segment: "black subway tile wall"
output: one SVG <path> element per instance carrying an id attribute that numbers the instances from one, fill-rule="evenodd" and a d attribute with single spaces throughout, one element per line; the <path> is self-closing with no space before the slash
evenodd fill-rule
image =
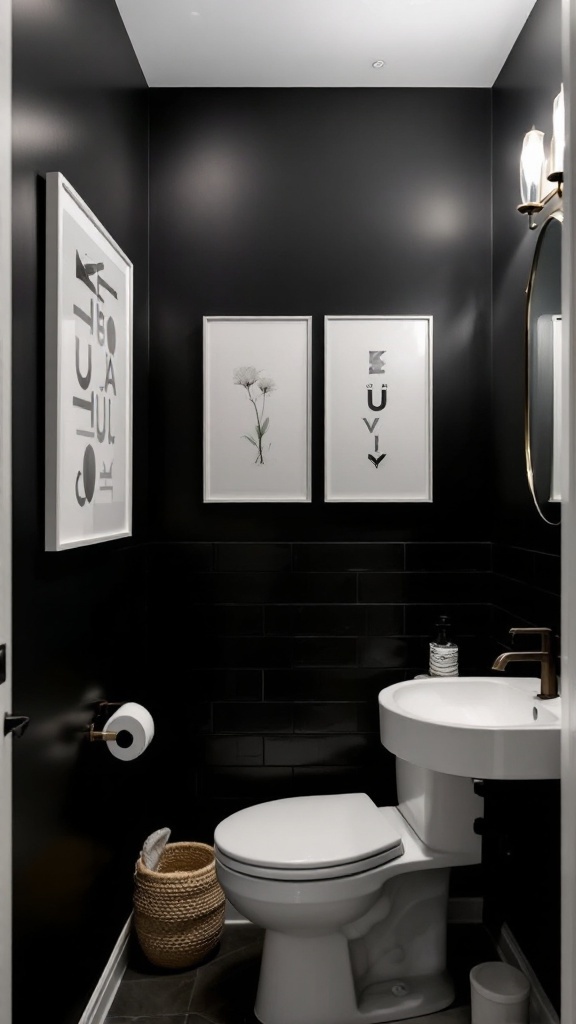
<path id="1" fill-rule="evenodd" d="M 547 780 L 542 782 L 497 782 L 487 785 L 485 809 L 487 828 L 483 844 L 483 859 L 485 910 L 486 921 L 496 935 L 505 921 L 512 931 L 529 962 L 537 967 L 538 977 L 557 1010 L 560 1006 L 560 780 Z M 492 641 L 494 654 L 513 648 L 520 651 L 536 649 L 540 642 L 539 636 L 521 635 L 513 643 L 509 633 L 511 627 L 549 627 L 558 638 L 560 630 L 560 556 L 510 544 L 494 544 L 493 555 Z M 529 837 L 534 835 L 534 828 L 547 839 L 538 852 L 538 873 L 547 879 L 545 890 L 533 887 L 534 871 L 534 856 Z M 506 675 L 539 676 L 538 663 L 515 662 L 506 667 Z M 525 895 L 529 889 L 532 895 L 528 912 Z M 546 935 L 546 942 L 542 945 L 541 936 Z"/>
<path id="2" fill-rule="evenodd" d="M 551 554 L 501 543 L 493 546 L 493 635 L 497 648 L 496 653 L 513 646 L 508 630 L 512 627 L 549 627 L 558 638 L 560 633 L 560 554 Z M 530 645 L 531 637 L 522 636 L 521 645 Z M 515 646 L 522 650 L 517 639 Z M 525 673 L 525 667 L 519 666 Z M 533 641 L 538 644 L 538 637 Z"/>
<path id="3" fill-rule="evenodd" d="M 191 789 L 182 821 L 172 823 L 189 839 L 192 820 L 195 837 L 211 841 L 214 825 L 232 811 L 256 802 L 293 795 L 365 790 L 381 804 L 395 800 L 394 759 L 379 743 L 378 691 L 393 683 L 428 671 L 428 648 L 439 614 L 449 614 L 460 649 L 461 673 L 489 671 L 491 545 L 487 543 L 325 543 L 185 542 L 150 545 L 149 554 L 149 595 L 151 632 L 159 637 L 155 645 L 162 671 L 177 675 L 188 685 L 193 747 L 184 774 Z"/>

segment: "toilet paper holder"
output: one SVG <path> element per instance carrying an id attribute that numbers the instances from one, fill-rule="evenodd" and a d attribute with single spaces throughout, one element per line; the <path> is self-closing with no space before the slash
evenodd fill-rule
<path id="1" fill-rule="evenodd" d="M 98 741 L 109 742 L 116 740 L 118 736 L 118 732 L 96 729 L 96 721 L 105 714 L 108 718 L 110 709 L 115 709 L 121 707 L 123 702 L 117 702 L 99 701 L 95 708 L 94 715 L 95 721 L 91 723 L 87 731 L 87 735 L 90 742 Z"/>

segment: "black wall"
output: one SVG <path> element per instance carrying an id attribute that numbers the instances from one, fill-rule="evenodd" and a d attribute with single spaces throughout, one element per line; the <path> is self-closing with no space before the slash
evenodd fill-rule
<path id="1" fill-rule="evenodd" d="M 490 98 L 488 90 L 307 89 L 211 90 L 152 89 L 151 94 L 151 399 L 154 409 L 151 439 L 151 533 L 155 540 L 324 540 L 485 539 L 490 473 L 489 419 L 490 237 Z M 323 503 L 323 315 L 364 312 L 371 314 L 432 314 L 434 318 L 434 501 L 433 505 L 327 505 Z M 313 373 L 313 506 L 202 505 L 202 316 L 209 314 L 314 316 Z"/>
<path id="2" fill-rule="evenodd" d="M 147 99 L 142 76 L 113 0 L 78 4 L 70 0 L 49 0 L 41 5 L 14 0 L 13 228 L 14 316 L 13 359 L 14 707 L 33 720 L 25 739 L 14 742 L 14 788 L 15 961 L 14 1021 L 53 1018 L 65 1024 L 77 1022 L 130 910 L 130 873 L 125 846 L 133 856 L 142 833 L 133 834 L 123 806 L 139 773 L 122 771 L 104 750 L 90 749 L 81 734 L 91 717 L 90 702 L 97 697 L 138 699 L 138 638 L 143 620 L 143 555 L 136 542 L 45 554 L 43 537 L 44 435 L 44 220 L 46 171 L 61 170 L 134 263 L 135 537 L 145 537 L 146 484 L 148 241 L 147 208 Z"/>
<path id="3" fill-rule="evenodd" d="M 184 722 L 164 724 L 184 737 L 183 803 L 174 799 L 170 822 L 187 836 L 193 827 L 210 841 L 215 823 L 241 805 L 291 794 L 365 789 L 381 802 L 394 800 L 393 760 L 378 742 L 377 692 L 386 684 L 427 669 L 428 643 L 439 613 L 450 612 L 461 647 L 462 672 L 488 668 L 490 551 L 489 526 L 491 455 L 489 442 L 490 210 L 490 94 L 480 90 L 152 90 L 150 94 L 151 243 L 150 464 L 150 617 L 158 640 L 156 670 L 164 674 L 164 690 L 182 703 Z M 361 313 L 434 315 L 434 504 L 326 505 L 323 500 L 323 315 Z M 313 499 L 311 505 L 202 505 L 202 315 L 211 314 L 264 315 L 313 315 Z"/>
<path id="4" fill-rule="evenodd" d="M 508 631 L 511 626 L 548 626 L 560 635 L 560 528 L 544 524 L 531 500 L 524 469 L 524 385 L 525 363 L 524 313 L 525 293 L 538 231 L 529 231 L 525 217 L 518 214 L 518 162 L 523 136 L 534 124 L 545 133 L 548 146 L 552 132 L 552 104 L 561 83 L 561 0 L 539 0 L 493 88 L 493 415 L 494 476 L 493 633 L 495 645 L 503 649 L 511 644 Z M 494 835 L 486 841 L 487 914 L 494 928 L 506 920 L 553 1001 L 559 1010 L 560 920 L 560 830 L 559 783 L 494 785 L 490 790 L 489 809 Z M 536 860 L 538 873 L 547 878 L 546 893 L 533 885 Z M 536 853 L 530 838 L 536 832 L 546 838 Z M 525 673 L 526 667 L 518 664 L 518 672 Z"/>

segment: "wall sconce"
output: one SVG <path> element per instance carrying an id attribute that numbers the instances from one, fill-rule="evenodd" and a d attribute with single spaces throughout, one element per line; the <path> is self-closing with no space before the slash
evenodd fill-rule
<path id="1" fill-rule="evenodd" d="M 549 156 L 547 161 L 544 146 L 544 133 L 534 127 L 524 137 L 520 162 L 520 187 L 522 202 L 517 208 L 520 213 L 528 214 L 530 230 L 536 229 L 535 215 L 541 211 L 548 202 L 556 196 L 562 197 L 564 146 L 565 135 L 564 120 L 564 100 L 562 84 L 559 93 L 555 98 L 553 108 L 553 134 Z M 551 190 L 548 183 L 555 183 Z"/>

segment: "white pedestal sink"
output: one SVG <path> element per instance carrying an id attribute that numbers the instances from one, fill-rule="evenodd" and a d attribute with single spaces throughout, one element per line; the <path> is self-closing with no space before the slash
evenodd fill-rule
<path id="1" fill-rule="evenodd" d="M 538 697 L 540 682 L 535 678 L 460 676 L 409 680 L 389 686 L 379 693 L 380 732 L 383 745 L 398 757 L 417 766 L 446 774 L 483 779 L 519 780 L 560 778 L 561 697 L 542 702 Z"/>

